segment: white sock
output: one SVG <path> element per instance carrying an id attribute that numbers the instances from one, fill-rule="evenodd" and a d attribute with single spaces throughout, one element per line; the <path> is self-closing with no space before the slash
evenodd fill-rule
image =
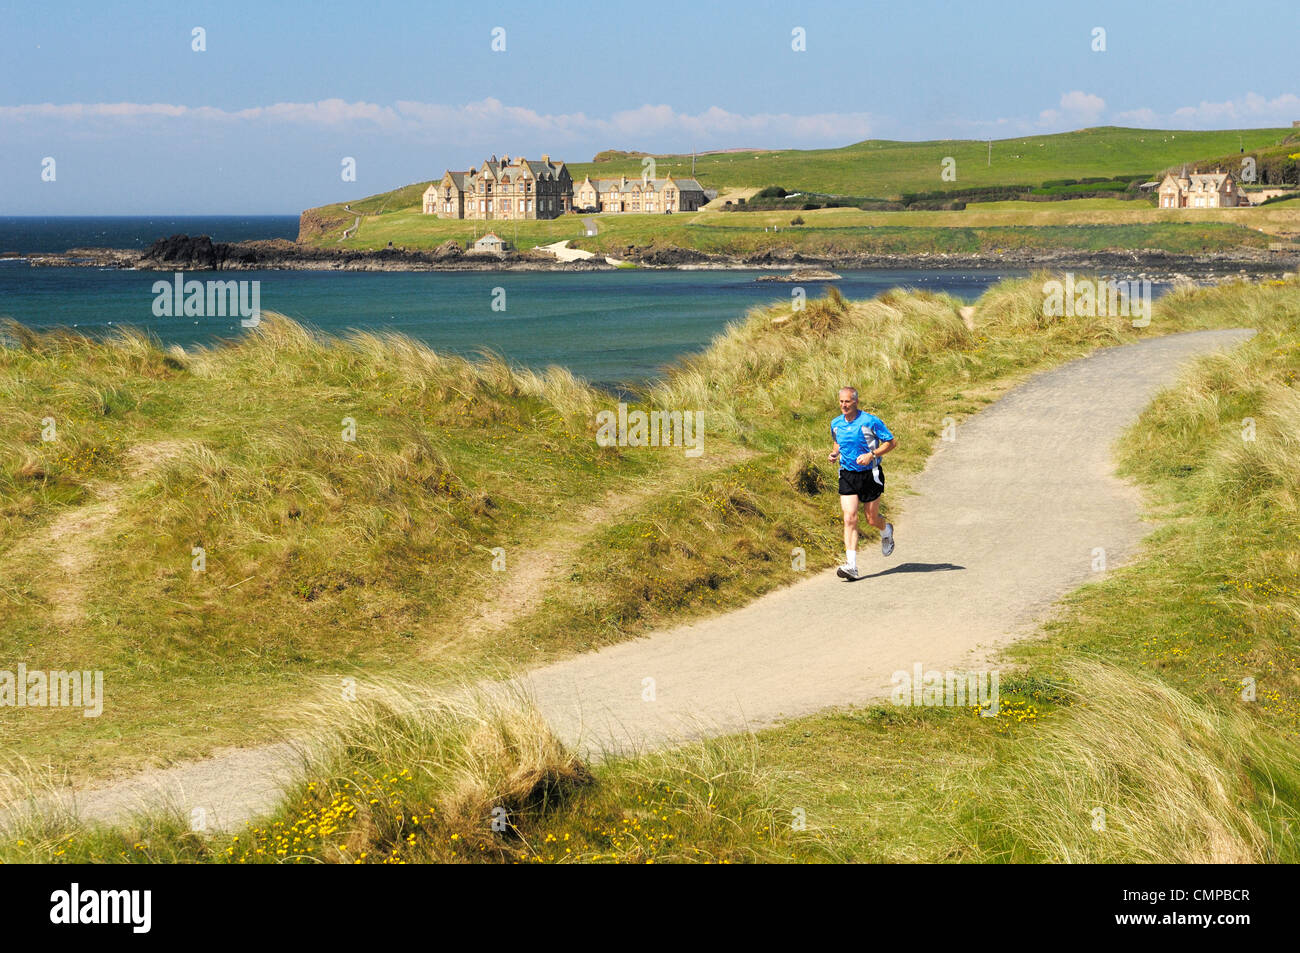
<path id="1" fill-rule="evenodd" d="M 892 523 L 887 523 L 882 535 L 887 537 L 892 535 L 893 528 L 892 527 Z"/>
<path id="2" fill-rule="evenodd" d="M 849 568 L 856 569 L 856 550 L 846 552 L 847 565 Z"/>

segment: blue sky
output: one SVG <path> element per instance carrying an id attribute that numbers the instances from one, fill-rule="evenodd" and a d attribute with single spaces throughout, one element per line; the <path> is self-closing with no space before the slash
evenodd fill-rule
<path id="1" fill-rule="evenodd" d="M 604 147 L 660 152 L 733 147 L 819 148 L 873 138 L 912 139 L 1015 136 L 1107 124 L 1195 129 L 1289 125 L 1300 116 L 1300 2 L 1261 0 L 1246 7 L 1218 2 L 946 2 L 762 3 L 754 0 L 643 4 L 418 2 L 18 3 L 0 2 L 0 214 L 295 213 L 306 207 L 371 194 L 476 163 L 493 151 L 585 161 Z M 341 181 L 343 157 L 356 159 L 356 182 Z M 44 158 L 54 158 L 55 181 L 41 181 Z M 206 51 L 192 50 L 195 27 L 205 30 Z M 806 50 L 791 49 L 794 29 L 804 30 Z M 496 27 L 504 28 L 505 50 L 491 49 Z M 1097 27 L 1105 30 L 1105 51 L 1092 50 Z"/>

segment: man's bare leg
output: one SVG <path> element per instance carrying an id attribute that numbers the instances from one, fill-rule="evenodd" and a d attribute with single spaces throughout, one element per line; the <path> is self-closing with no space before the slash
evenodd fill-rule
<path id="1" fill-rule="evenodd" d="M 844 536 L 846 556 L 846 565 L 851 568 L 856 569 L 856 555 L 859 533 L 859 514 L 860 498 L 856 495 L 840 495 L 844 527 Z"/>
<path id="2" fill-rule="evenodd" d="M 867 503 L 865 508 L 866 512 L 867 520 L 871 526 L 882 532 L 885 530 L 887 523 L 880 514 L 880 497 Z"/>
<path id="3" fill-rule="evenodd" d="M 882 554 L 886 556 L 891 555 L 893 548 L 892 525 L 887 522 L 880 513 L 880 497 L 866 504 L 867 521 L 881 533 L 882 549 Z"/>

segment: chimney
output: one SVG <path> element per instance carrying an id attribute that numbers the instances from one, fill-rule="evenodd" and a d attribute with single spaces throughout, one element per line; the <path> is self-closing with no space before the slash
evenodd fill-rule
<path id="1" fill-rule="evenodd" d="M 550 160 L 549 154 L 542 154 L 542 163 L 549 166 Z"/>

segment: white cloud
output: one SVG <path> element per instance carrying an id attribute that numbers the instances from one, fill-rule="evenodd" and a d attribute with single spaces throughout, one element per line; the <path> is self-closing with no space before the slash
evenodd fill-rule
<path id="1" fill-rule="evenodd" d="M 1143 107 L 1137 109 L 1119 112 L 1114 117 L 1115 121 L 1121 125 L 1141 127 L 1152 127 L 1158 125 L 1159 119 L 1156 113 L 1151 108 Z"/>
<path id="2" fill-rule="evenodd" d="M 70 121 L 140 119 L 196 119 L 226 121 L 272 119 L 297 122 L 330 123 L 365 121 L 390 124 L 399 120 L 393 108 L 363 102 L 349 103 L 337 98 L 312 103 L 278 103 L 269 106 L 232 110 L 206 106 L 195 107 L 160 103 L 117 103 L 31 104 L 15 106 L 0 106 L 0 120 L 29 120 L 46 119 Z"/>
<path id="3" fill-rule="evenodd" d="M 666 105 L 649 104 L 597 118 L 583 113 L 543 113 L 490 98 L 460 105 L 399 101 L 390 106 L 332 99 L 311 103 L 284 103 L 234 110 L 205 106 L 124 103 L 56 104 L 50 103 L 0 107 L 0 121 L 50 120 L 76 122 L 95 122 L 196 120 L 214 122 L 280 122 L 328 126 L 367 123 L 397 132 L 434 133 L 440 140 L 469 141 L 531 133 L 560 141 L 602 138 L 613 144 L 632 142 L 640 145 L 664 133 L 697 138 L 702 146 L 728 145 L 747 137 L 753 145 L 783 144 L 843 144 L 869 137 L 874 121 L 868 113 L 823 113 L 808 115 L 781 113 L 736 114 L 715 106 L 693 115 Z"/>
<path id="4" fill-rule="evenodd" d="M 1104 111 L 1106 106 L 1105 100 L 1095 95 L 1076 90 L 1063 94 L 1060 100 L 1060 108 L 1068 114 L 1096 120 Z"/>
<path id="5" fill-rule="evenodd" d="M 1196 105 L 1179 107 L 1166 114 L 1161 114 L 1150 108 L 1145 107 L 1118 113 L 1115 118 L 1122 123 L 1161 128 L 1200 129 L 1246 127 L 1287 127 L 1300 117 L 1300 96 L 1286 92 L 1270 99 L 1251 91 L 1241 98 L 1217 102 L 1203 101 Z"/>
<path id="6" fill-rule="evenodd" d="M 1285 126 L 1295 119 L 1300 119 L 1300 96 L 1288 93 L 1280 95 L 1271 100 L 1252 92 L 1240 99 L 1214 103 L 1203 101 L 1196 106 L 1181 107 L 1172 114 L 1175 121 L 1202 124 L 1233 125 L 1249 123 Z"/>
<path id="7" fill-rule="evenodd" d="M 1105 100 L 1096 95 L 1077 90 L 1062 94 L 1059 101 L 1059 109 L 1045 109 L 1039 115 L 1038 124 L 1043 127 L 1055 127 L 1065 122 L 1075 127 L 1081 125 L 1086 126 L 1095 124 L 1103 114 L 1106 105 Z"/>

